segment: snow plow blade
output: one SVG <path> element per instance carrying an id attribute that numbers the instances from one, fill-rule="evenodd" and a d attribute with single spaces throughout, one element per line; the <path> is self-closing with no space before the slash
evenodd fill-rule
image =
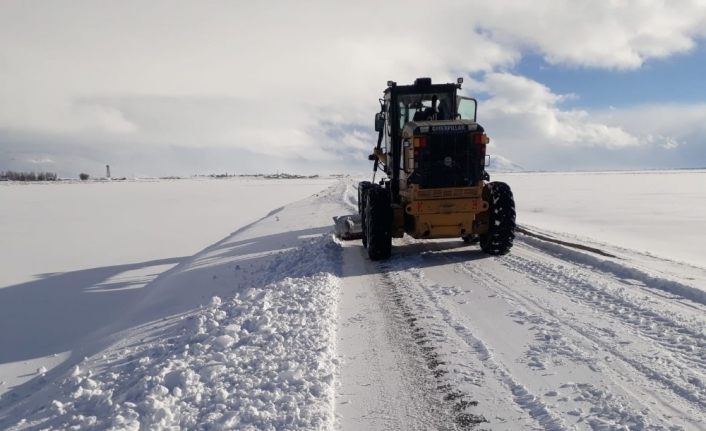
<path id="1" fill-rule="evenodd" d="M 360 215 L 357 214 L 353 215 L 349 215 L 333 217 L 335 224 L 335 235 L 342 240 L 347 240 L 362 239 L 362 223 Z"/>

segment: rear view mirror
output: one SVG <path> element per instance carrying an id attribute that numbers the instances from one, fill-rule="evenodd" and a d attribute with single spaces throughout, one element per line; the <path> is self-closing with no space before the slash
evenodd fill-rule
<path id="1" fill-rule="evenodd" d="M 384 129 L 385 121 L 384 114 L 382 113 L 377 113 L 375 116 L 375 131 L 378 132 L 382 131 Z"/>

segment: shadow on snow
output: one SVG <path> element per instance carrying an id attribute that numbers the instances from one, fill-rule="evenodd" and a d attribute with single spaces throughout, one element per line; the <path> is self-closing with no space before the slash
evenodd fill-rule
<path id="1" fill-rule="evenodd" d="M 165 334 L 180 321 L 173 317 L 195 312 L 213 296 L 229 297 L 247 288 L 260 289 L 289 277 L 305 277 L 326 271 L 342 277 L 342 247 L 333 240 L 330 225 L 247 238 L 247 231 L 254 223 L 238 230 L 225 239 L 190 257 L 179 257 L 44 275 L 36 280 L 0 289 L 0 303 L 6 311 L 0 318 L 0 364 L 37 358 L 68 351 L 72 352 L 70 358 L 46 374 L 13 388 L 0 399 L 0 407 L 5 417 L 16 404 L 50 381 L 62 376 L 69 368 L 114 343 L 122 331 L 160 321 L 165 324 L 153 335 Z M 393 256 L 387 263 L 379 264 L 368 261 L 360 240 L 351 242 L 351 246 L 358 247 L 365 264 L 356 265 L 361 274 L 345 274 L 349 276 L 442 265 L 489 257 L 458 240 L 441 242 L 429 241 L 393 246 Z M 141 274 L 138 278 L 121 276 L 130 272 Z M 149 269 L 161 268 L 162 272 L 155 273 Z M 164 272 L 165 264 L 174 267 Z"/>

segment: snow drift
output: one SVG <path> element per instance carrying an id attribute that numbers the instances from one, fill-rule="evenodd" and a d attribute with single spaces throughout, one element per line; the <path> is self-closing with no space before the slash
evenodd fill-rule
<path id="1" fill-rule="evenodd" d="M 0 427 L 4 429 L 174 429 L 330 429 L 333 424 L 333 385 L 335 368 L 335 318 L 339 281 L 340 249 L 327 230 L 316 229 L 289 231 L 288 222 L 303 220 L 306 214 L 314 225 L 321 220 L 310 216 L 311 209 L 326 204 L 327 200 L 316 196 L 267 215 L 255 226 L 240 231 L 181 264 L 154 282 L 143 305 L 124 318 L 133 324 L 121 331 L 101 330 L 94 341 L 97 346 L 103 337 L 109 337 L 108 346 L 67 369 L 57 368 L 56 385 L 45 385 L 42 390 L 1 413 Z M 205 294 L 218 293 L 201 305 Z M 259 235 L 258 227 L 266 229 L 267 235 Z"/>

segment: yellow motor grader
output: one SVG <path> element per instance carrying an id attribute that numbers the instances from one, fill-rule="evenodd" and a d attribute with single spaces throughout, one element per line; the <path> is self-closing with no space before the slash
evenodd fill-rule
<path id="1" fill-rule="evenodd" d="M 419 78 L 411 85 L 400 85 L 390 80 L 380 101 L 381 111 L 375 115 L 375 129 L 378 133 L 377 144 L 369 158 L 373 163 L 373 182 L 363 181 L 358 184 L 358 215 L 336 217 L 336 233 L 343 239 L 361 238 L 371 260 L 379 260 L 391 257 L 392 237 L 399 238 L 406 234 L 417 239 L 450 238 L 462 238 L 469 243 L 477 241 L 484 252 L 494 255 L 507 254 L 512 246 L 515 233 L 515 207 L 512 191 L 506 183 L 489 181 L 489 176 L 485 169 L 486 149 L 489 139 L 482 126 L 476 122 L 477 100 L 457 94 L 463 82 L 460 77 L 456 83 L 432 84 L 431 78 Z M 387 175 L 375 183 L 375 173 L 380 169 Z"/>

